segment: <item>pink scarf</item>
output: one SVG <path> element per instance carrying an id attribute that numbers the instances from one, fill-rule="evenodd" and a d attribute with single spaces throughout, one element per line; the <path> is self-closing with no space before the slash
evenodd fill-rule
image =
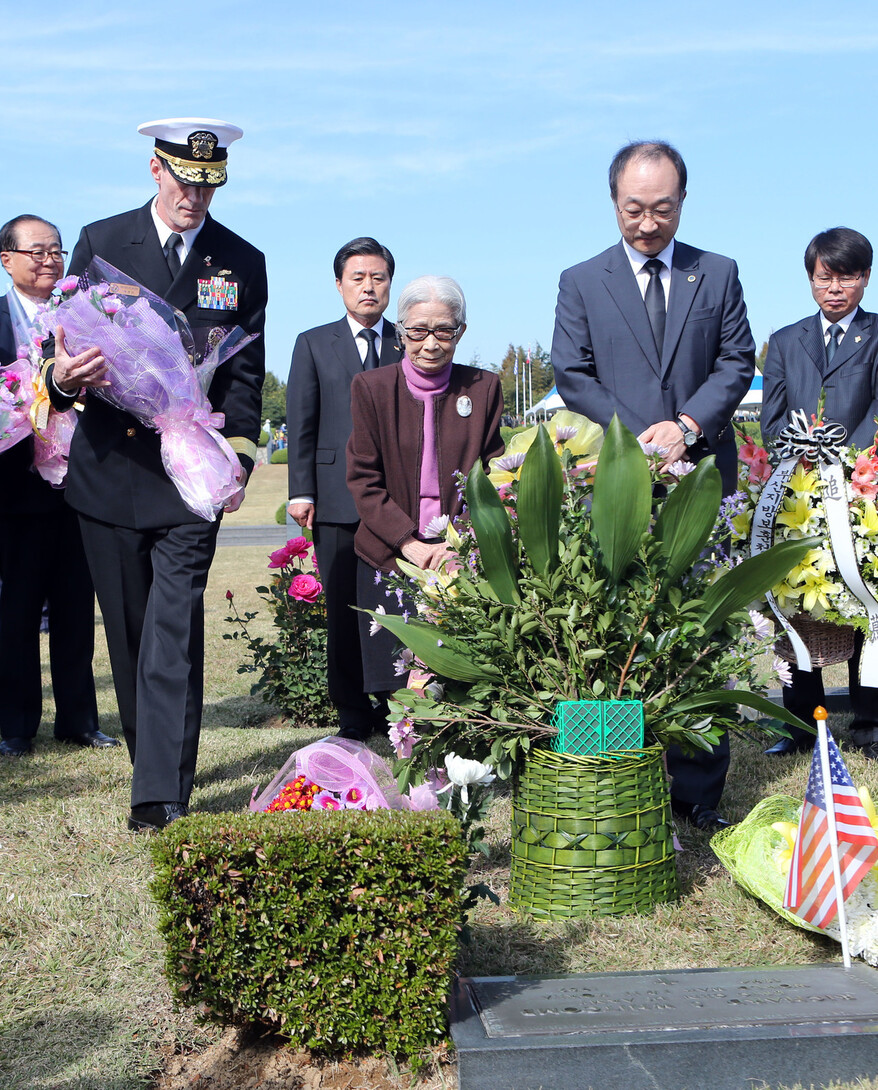
<path id="1" fill-rule="evenodd" d="M 427 373 L 417 368 L 406 355 L 401 363 L 408 390 L 415 399 L 424 402 L 423 439 L 419 489 L 420 495 L 419 518 L 419 529 L 421 533 L 433 518 L 442 515 L 438 466 L 438 453 L 435 430 L 434 399 L 447 390 L 453 364 L 450 362 L 438 372 Z"/>

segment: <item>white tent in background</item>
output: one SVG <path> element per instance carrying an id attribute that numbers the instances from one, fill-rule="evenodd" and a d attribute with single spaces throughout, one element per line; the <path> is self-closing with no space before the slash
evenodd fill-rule
<path id="1" fill-rule="evenodd" d="M 529 409 L 525 410 L 524 417 L 542 412 L 544 417 L 566 407 L 558 392 L 556 387 L 553 387 L 540 401 Z"/>
<path id="2" fill-rule="evenodd" d="M 741 410 L 753 409 L 761 407 L 763 398 L 763 375 L 757 370 L 755 374 L 750 388 L 742 400 L 739 407 Z"/>

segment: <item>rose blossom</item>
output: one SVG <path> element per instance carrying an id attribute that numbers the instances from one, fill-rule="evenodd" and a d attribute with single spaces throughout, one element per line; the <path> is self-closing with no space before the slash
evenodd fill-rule
<path id="1" fill-rule="evenodd" d="M 297 600 L 309 602 L 315 602 L 323 590 L 323 585 L 311 574 L 301 574 L 294 577 L 288 590 L 288 595 Z"/>
<path id="2" fill-rule="evenodd" d="M 270 554 L 268 568 L 282 568 L 295 559 L 306 557 L 310 544 L 305 537 L 301 536 L 290 540 L 280 549 Z"/>

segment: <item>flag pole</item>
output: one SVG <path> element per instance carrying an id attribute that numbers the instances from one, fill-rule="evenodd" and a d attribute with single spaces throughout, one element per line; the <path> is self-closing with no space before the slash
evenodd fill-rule
<path id="1" fill-rule="evenodd" d="M 818 729 L 818 746 L 820 757 L 820 764 L 827 818 L 827 824 L 837 904 L 840 935 L 844 967 L 851 968 L 851 962 L 848 941 L 844 895 L 840 867 L 836 818 L 832 782 L 829 765 L 828 744 L 826 721 L 829 713 L 821 706 L 815 709 L 814 714 Z"/>

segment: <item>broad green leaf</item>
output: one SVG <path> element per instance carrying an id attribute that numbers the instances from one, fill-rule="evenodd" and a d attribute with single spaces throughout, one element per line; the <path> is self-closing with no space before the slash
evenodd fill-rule
<path id="1" fill-rule="evenodd" d="M 614 415 L 608 428 L 595 473 L 592 512 L 592 527 L 604 561 L 614 581 L 619 581 L 632 561 L 649 526 L 651 511 L 651 484 L 647 460 L 635 436 Z"/>
<path id="2" fill-rule="evenodd" d="M 528 451 L 520 473 L 517 508 L 519 536 L 535 571 L 545 575 L 556 566 L 558 559 L 558 543 L 563 491 L 563 476 L 560 461 L 545 427 L 540 425 L 535 439 Z"/>
<path id="3" fill-rule="evenodd" d="M 506 511 L 493 484 L 485 473 L 480 460 L 475 463 L 468 476 L 466 484 L 466 501 L 478 544 L 482 565 L 489 583 L 498 600 L 505 604 L 518 604 L 520 600 L 517 582 L 517 567 L 510 524 Z"/>
<path id="4" fill-rule="evenodd" d="M 706 637 L 722 625 L 731 614 L 745 607 L 784 579 L 803 558 L 810 549 L 821 547 L 824 543 L 822 538 L 810 537 L 797 540 L 788 540 L 775 545 L 764 552 L 746 559 L 739 565 L 727 571 L 705 591 L 703 611 L 694 615 L 704 625 Z"/>
<path id="5" fill-rule="evenodd" d="M 657 519 L 654 534 L 667 560 L 666 584 L 673 585 L 692 566 L 704 547 L 715 523 L 722 498 L 721 476 L 715 466 L 715 458 L 711 456 L 700 461 L 694 470 L 684 477 L 668 497 Z"/>
<path id="6" fill-rule="evenodd" d="M 390 631 L 432 671 L 445 677 L 464 682 L 485 681 L 485 675 L 474 663 L 465 643 L 456 640 L 443 631 L 440 626 L 414 619 L 407 622 L 400 616 L 382 614 L 369 610 L 365 610 L 383 627 Z"/>
<path id="7" fill-rule="evenodd" d="M 775 704 L 766 697 L 748 690 L 723 689 L 690 694 L 672 703 L 670 710 L 674 713 L 679 713 L 699 711 L 717 704 L 736 705 L 740 704 L 754 709 L 788 724 L 816 734 L 816 728 L 806 723 L 782 706 Z"/>

